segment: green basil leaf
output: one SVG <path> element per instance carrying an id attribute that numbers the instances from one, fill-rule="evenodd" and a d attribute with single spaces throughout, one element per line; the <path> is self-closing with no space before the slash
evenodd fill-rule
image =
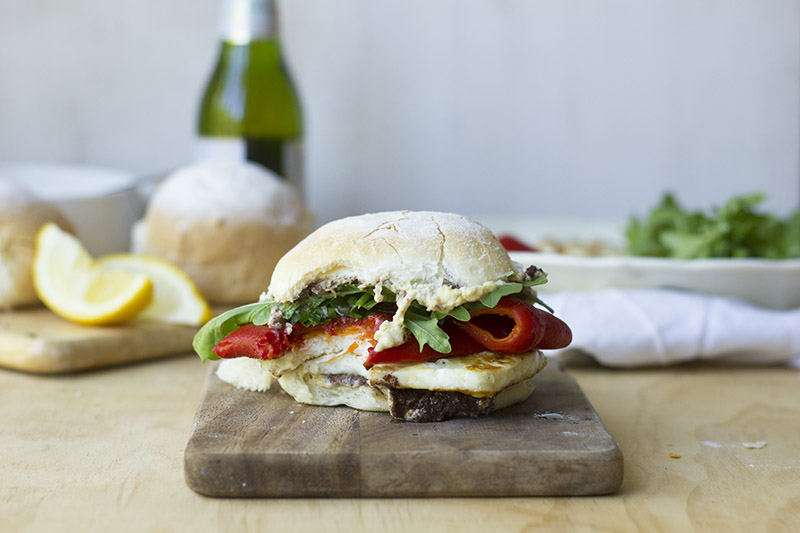
<path id="1" fill-rule="evenodd" d="M 214 347 L 229 334 L 242 325 L 253 322 L 252 317 L 262 318 L 265 312 L 268 317 L 274 302 L 265 302 L 263 303 L 254 303 L 235 308 L 225 312 L 207 322 L 198 332 L 193 339 L 193 349 L 203 361 L 220 359 L 213 351 Z"/>

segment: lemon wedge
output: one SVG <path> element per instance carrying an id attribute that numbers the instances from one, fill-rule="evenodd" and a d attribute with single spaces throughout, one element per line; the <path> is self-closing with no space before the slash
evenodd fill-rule
<path id="1" fill-rule="evenodd" d="M 74 322 L 91 325 L 117 324 L 131 319 L 148 306 L 152 298 L 153 285 L 146 275 L 120 271 L 112 271 L 101 268 L 76 237 L 62 230 L 55 223 L 46 223 L 37 233 L 32 271 L 34 288 L 40 299 L 55 313 Z"/>
<path id="2" fill-rule="evenodd" d="M 123 253 L 99 257 L 96 261 L 103 269 L 114 272 L 138 273 L 146 276 L 153 282 L 153 298 L 149 305 L 135 318 L 195 326 L 204 324 L 213 316 L 209 305 L 189 276 L 178 267 L 167 261 L 151 256 Z"/>

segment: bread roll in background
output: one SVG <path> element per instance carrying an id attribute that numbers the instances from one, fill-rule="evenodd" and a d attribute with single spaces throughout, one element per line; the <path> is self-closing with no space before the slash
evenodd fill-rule
<path id="1" fill-rule="evenodd" d="M 207 162 L 182 168 L 168 176 L 154 191 L 149 201 L 143 218 L 136 226 L 133 233 L 133 252 L 158 256 L 179 266 L 194 280 L 203 294 L 210 302 L 222 304 L 238 304 L 256 301 L 267 285 L 276 262 L 310 231 L 312 218 L 299 193 L 267 169 L 251 163 Z"/>
<path id="2" fill-rule="evenodd" d="M 40 302 L 33 288 L 32 271 L 36 235 L 41 226 L 48 222 L 54 222 L 67 231 L 74 232 L 73 225 L 55 205 L 40 198 L 15 182 L 0 180 L 0 310 L 34 304 Z"/>

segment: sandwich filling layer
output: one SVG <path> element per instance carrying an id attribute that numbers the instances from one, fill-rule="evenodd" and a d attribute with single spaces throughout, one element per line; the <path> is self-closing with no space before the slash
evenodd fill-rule
<path id="1" fill-rule="evenodd" d="M 418 336 L 406 334 L 400 344 L 378 351 L 378 336 L 385 324 L 393 322 L 393 315 L 383 308 L 363 316 L 340 315 L 318 325 L 274 319 L 274 313 L 265 324 L 246 323 L 235 328 L 214 346 L 213 353 L 223 359 L 250 358 L 260 363 L 260 368 L 276 378 L 283 389 L 299 402 L 317 405 L 345 405 L 362 410 L 389 411 L 394 417 L 414 421 L 438 421 L 457 416 L 478 416 L 526 398 L 533 390 L 529 380 L 545 366 L 545 360 L 538 348 L 554 347 L 564 342 L 565 325 L 550 314 L 535 308 L 529 300 L 501 295 L 491 308 L 484 304 L 434 320 L 447 341 L 447 352 L 434 350 L 434 342 L 420 343 L 420 338 L 425 339 L 425 332 Z"/>
<path id="2" fill-rule="evenodd" d="M 442 421 L 455 416 L 479 416 L 524 400 L 530 395 L 534 387 L 531 378 L 545 366 L 546 360 L 540 351 L 512 356 L 487 352 L 420 363 L 379 364 L 365 369 L 363 350 L 350 350 L 346 348 L 339 353 L 330 353 L 304 362 L 290 370 L 283 369 L 278 380 L 282 388 L 296 400 L 302 403 L 331 406 L 342 405 L 369 411 L 387 411 L 395 418 L 420 422 Z M 224 370 L 229 365 L 237 363 L 236 359 L 222 361 L 218 374 L 223 380 L 242 388 L 244 376 L 232 375 Z M 275 364 L 271 361 L 258 361 L 264 370 L 274 370 Z M 349 340 L 356 344 L 359 340 L 352 336 Z"/>

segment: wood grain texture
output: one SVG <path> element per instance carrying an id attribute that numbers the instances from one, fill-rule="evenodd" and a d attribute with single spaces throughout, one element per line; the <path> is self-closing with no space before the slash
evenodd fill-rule
<path id="1" fill-rule="evenodd" d="M 621 489 L 611 495 L 590 497 L 354 499 L 206 498 L 187 487 L 183 470 L 185 451 L 208 368 L 190 354 L 140 364 L 54 377 L 0 370 L 0 523 L 4 532 L 81 531 L 115 531 L 324 532 L 328 533 L 450 531 L 462 533 L 568 531 L 672 532 L 695 531 L 797 532 L 800 527 L 800 372 L 786 367 L 685 366 L 621 371 L 592 366 L 566 368 L 576 379 L 625 455 L 625 474 Z M 764 448 L 747 449 L 743 443 L 766 441 Z"/>
<path id="2" fill-rule="evenodd" d="M 200 494 L 223 497 L 420 497 L 566 495 L 606 494 L 616 491 L 622 481 L 622 456 L 616 444 L 574 380 L 553 364 L 536 378 L 538 386 L 529 400 L 480 419 L 461 418 L 438 423 L 398 423 L 385 413 L 363 412 L 344 407 L 319 407 L 300 404 L 276 388 L 264 394 L 238 390 L 218 379 L 211 365 L 196 418 L 195 427 L 186 448 L 184 467 L 187 484 Z"/>
<path id="3" fill-rule="evenodd" d="M 190 351 L 192 340 L 198 328 L 155 322 L 130 322 L 122 325 L 97 327 L 80 325 L 61 318 L 44 307 L 0 312 L 0 366 L 30 372 L 48 374 L 66 373 L 156 358 Z"/>

